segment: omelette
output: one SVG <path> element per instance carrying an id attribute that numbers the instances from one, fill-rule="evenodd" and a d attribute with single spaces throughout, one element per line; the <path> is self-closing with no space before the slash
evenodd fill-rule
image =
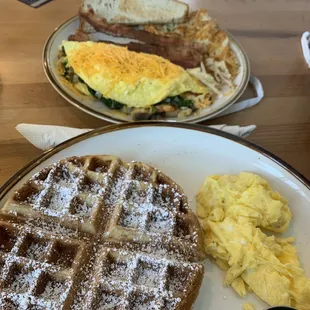
<path id="1" fill-rule="evenodd" d="M 307 279 L 297 256 L 296 249 L 293 245 L 294 238 L 278 238 L 273 235 L 267 236 L 261 229 L 268 230 L 272 232 L 284 232 L 289 226 L 291 219 L 291 213 L 286 200 L 278 193 L 272 190 L 268 182 L 259 176 L 251 173 L 242 172 L 238 175 L 215 175 L 207 177 L 196 197 L 197 201 L 197 213 L 202 225 L 204 232 L 205 249 L 206 253 L 212 256 L 219 267 L 226 272 L 224 286 L 230 286 L 242 297 L 249 292 L 253 292 L 271 306 L 293 306 L 300 310 L 310 310 L 310 279 Z"/>
<path id="2" fill-rule="evenodd" d="M 168 60 L 156 55 L 132 52 L 125 47 L 107 43 L 63 41 L 59 62 L 62 74 L 83 94 L 98 98 L 109 107 L 113 109 L 119 109 L 128 114 L 140 112 L 151 115 L 156 113 L 171 112 L 177 108 L 183 110 L 187 108 L 194 110 L 194 101 L 193 97 L 204 96 L 208 103 L 211 103 L 211 96 L 207 87 L 181 67 L 172 63 Z"/>

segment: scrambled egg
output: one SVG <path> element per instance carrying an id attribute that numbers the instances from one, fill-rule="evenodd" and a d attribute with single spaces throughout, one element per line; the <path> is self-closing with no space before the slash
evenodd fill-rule
<path id="1" fill-rule="evenodd" d="M 300 310 L 310 310 L 310 279 L 306 278 L 304 272 L 301 268 L 295 247 L 292 245 L 294 238 L 277 238 L 273 236 L 267 236 L 260 228 L 277 232 L 284 232 L 289 225 L 291 218 L 290 210 L 285 199 L 271 189 L 267 181 L 255 174 L 242 172 L 238 175 L 208 176 L 197 195 L 197 213 L 200 219 L 205 235 L 205 251 L 213 257 L 220 268 L 227 271 L 224 284 L 231 287 L 242 297 L 246 295 L 248 291 L 252 291 L 263 300 L 272 306 L 286 305 L 296 307 Z"/>
<path id="2" fill-rule="evenodd" d="M 255 306 L 254 308 L 253 304 L 247 303 L 245 304 L 243 304 L 242 310 L 255 310 Z"/>
<path id="3" fill-rule="evenodd" d="M 68 62 L 68 66 L 73 68 L 74 72 L 90 87 L 94 90 L 101 93 L 103 97 L 115 100 L 130 107 L 140 108 L 149 107 L 160 102 L 168 97 L 173 97 L 188 92 L 196 94 L 203 94 L 208 93 L 208 89 L 197 79 L 193 77 L 182 68 L 159 56 L 128 51 L 127 48 L 111 44 L 91 42 L 85 42 L 63 41 L 63 46 L 67 55 Z"/>

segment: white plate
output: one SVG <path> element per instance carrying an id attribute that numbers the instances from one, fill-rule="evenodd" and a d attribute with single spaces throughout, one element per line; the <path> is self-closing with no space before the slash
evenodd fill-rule
<path id="1" fill-rule="evenodd" d="M 310 216 L 310 183 L 290 167 L 265 151 L 239 138 L 215 130 L 207 129 L 201 126 L 186 124 L 145 123 L 114 125 L 90 132 L 66 142 L 36 159 L 6 183 L 0 191 L 0 208 L 11 194 L 14 188 L 19 187 L 21 183 L 43 167 L 62 158 L 74 155 L 99 154 L 110 154 L 118 156 L 127 161 L 135 160 L 142 161 L 157 167 L 182 186 L 189 199 L 191 206 L 195 209 L 195 195 L 207 175 L 213 174 L 238 173 L 243 170 L 257 173 L 268 180 L 273 188 L 278 191 L 288 199 L 293 216 L 291 225 L 285 236 L 294 235 L 297 239 L 296 245 L 300 255 L 302 265 L 305 269 L 308 277 L 310 277 L 310 248 L 309 244 L 310 228 L 309 222 Z M 247 301 L 253 302 L 257 306 L 257 310 L 265 308 L 266 304 L 252 294 L 243 300 L 230 288 L 223 288 L 224 273 L 208 260 L 205 264 L 205 277 L 197 300 L 194 307 L 195 310 L 216 310 L 220 309 L 241 310 L 242 304 Z"/>
<path id="2" fill-rule="evenodd" d="M 89 114 L 113 123 L 118 123 L 132 121 L 131 117 L 117 111 L 109 109 L 100 100 L 92 100 L 91 98 L 79 94 L 63 83 L 62 78 L 57 74 L 56 63 L 59 48 L 63 40 L 67 40 L 70 34 L 71 36 L 79 26 L 79 20 L 77 16 L 70 19 L 57 28 L 51 35 L 44 46 L 43 57 L 43 62 L 44 70 L 48 79 L 57 92 L 70 103 L 80 109 Z M 240 64 L 240 71 L 235 80 L 237 86 L 234 92 L 230 95 L 219 98 L 209 107 L 201 110 L 182 120 L 184 122 L 196 123 L 214 117 L 235 103 L 245 90 L 249 81 L 250 71 L 250 67 L 248 59 L 240 44 L 229 34 L 232 51 L 234 51 Z M 91 40 L 104 40 L 121 43 L 127 43 L 132 40 L 110 36 L 102 33 L 90 34 Z M 167 118 L 165 121 L 176 122 L 181 120 L 175 118 Z"/>

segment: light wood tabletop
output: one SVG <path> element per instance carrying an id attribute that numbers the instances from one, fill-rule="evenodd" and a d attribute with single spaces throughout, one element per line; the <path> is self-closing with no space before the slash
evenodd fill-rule
<path id="1" fill-rule="evenodd" d="M 290 164 L 310 179 L 310 74 L 302 55 L 300 40 L 301 34 L 310 28 L 310 6 L 308 0 L 291 1 L 279 0 L 270 1 L 266 0 L 255 1 L 249 0 L 191 0 L 192 8 L 203 7 L 209 9 L 210 15 L 216 18 L 222 27 L 231 32 L 240 42 L 248 54 L 251 64 L 252 74 L 258 77 L 264 86 L 265 97 L 260 104 L 250 109 L 205 123 L 214 124 L 235 124 L 242 125 L 257 124 L 257 129 L 248 139 L 272 152 Z M 107 125 L 108 123 L 88 115 L 67 103 L 52 87 L 47 81 L 42 66 L 42 51 L 44 43 L 50 34 L 57 26 L 77 13 L 80 0 L 55 0 L 35 10 L 16 0 L 2 0 L 5 4 L 5 10 L 0 11 L 0 156 L 0 185 L 19 169 L 42 152 L 30 144 L 14 129 L 18 123 L 29 123 L 59 125 L 86 128 L 95 128 Z"/>

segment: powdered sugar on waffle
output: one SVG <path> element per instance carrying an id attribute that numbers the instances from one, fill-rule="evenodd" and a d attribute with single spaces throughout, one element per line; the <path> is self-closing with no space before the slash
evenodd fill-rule
<path id="1" fill-rule="evenodd" d="M 25 256 L 31 259 L 38 259 L 43 253 L 44 255 L 44 251 L 46 248 L 47 247 L 42 244 L 38 243 L 31 243 L 31 244 L 27 250 Z"/>
<path id="2" fill-rule="evenodd" d="M 115 182 L 111 185 L 110 190 L 110 194 L 107 199 L 107 205 L 114 206 L 116 202 L 124 196 L 128 187 L 130 183 L 129 175 L 128 171 L 124 168 L 120 167 L 118 172 L 117 173 Z"/>
<path id="3" fill-rule="evenodd" d="M 174 294 L 180 291 L 180 286 L 185 292 L 188 286 L 193 281 L 201 269 L 201 265 L 168 259 L 155 252 L 150 255 L 143 254 L 139 252 L 110 248 L 112 249 L 103 248 L 105 253 L 111 253 L 113 258 L 112 261 L 104 259 L 105 255 L 98 255 L 96 261 L 91 264 L 85 272 L 88 276 L 88 280 L 80 286 L 81 290 L 72 309 L 80 310 L 83 303 L 83 296 L 87 295 L 88 305 L 85 309 L 109 309 L 116 305 L 124 305 L 128 304 L 128 309 L 161 309 L 159 310 L 175 309 L 182 299 Z M 176 268 L 180 272 L 172 274 L 169 271 L 171 267 Z M 146 302 L 143 296 L 149 296 Z M 178 279 L 182 280 L 177 287 Z M 93 269 L 93 273 L 89 271 Z M 186 277 L 182 276 L 186 273 Z M 135 292 L 139 292 L 138 296 Z"/>
<path id="4" fill-rule="evenodd" d="M 73 175 L 67 170 L 65 166 L 61 166 L 61 169 L 57 164 L 54 169 L 51 170 L 47 178 L 44 183 L 44 188 L 38 195 L 33 197 L 33 201 L 29 202 L 34 208 L 49 216 L 60 217 L 64 215 L 68 214 L 71 200 L 78 194 L 78 178 Z M 56 168 L 61 170 L 62 177 L 55 177 Z"/>
<path id="5" fill-rule="evenodd" d="M 19 272 L 15 274 L 13 281 L 11 284 L 11 289 L 14 291 L 23 293 L 28 291 L 35 280 L 40 274 L 40 270 L 36 270 L 34 271 L 19 271 Z"/>
<path id="6" fill-rule="evenodd" d="M 183 290 L 181 296 L 186 295 L 188 286 L 201 270 L 201 265 L 187 262 L 189 255 L 196 256 L 190 251 L 196 247 L 196 239 L 191 239 L 196 233 L 186 229 L 182 235 L 177 233 L 178 218 L 179 214 L 186 217 L 187 205 L 183 205 L 183 194 L 177 186 L 161 175 L 161 180 L 157 179 L 157 172 L 151 168 L 145 168 L 142 164 L 137 170 L 132 166 L 114 159 L 108 168 L 96 168 L 96 161 L 88 171 L 88 164 L 92 159 L 86 159 L 82 165 L 76 164 L 71 160 L 54 164 L 45 178 L 41 175 L 34 176 L 32 180 L 39 190 L 29 197 L 27 204 L 47 217 L 27 218 L 27 225 L 34 228 L 38 236 L 48 233 L 54 244 L 65 238 L 75 238 L 91 247 L 85 255 L 79 258 L 79 262 L 86 257 L 81 278 L 77 284 L 78 291 L 74 295 L 74 305 L 71 309 L 93 309 L 93 301 L 97 300 L 96 309 L 111 309 L 125 304 L 131 309 L 177 309 L 181 301 L 178 291 Z M 129 241 L 123 238 L 111 240 L 104 237 L 106 231 L 94 230 L 93 236 L 83 234 L 81 226 L 76 226 L 76 231 L 69 225 L 65 227 L 71 218 L 81 223 L 93 220 L 96 209 L 102 207 L 102 216 L 97 218 L 97 222 L 104 220 L 110 224 L 113 211 L 120 207 L 119 221 L 115 222 L 114 229 L 131 229 L 133 238 Z M 27 298 L 43 309 L 60 309 L 74 280 L 74 273 L 73 280 L 69 277 L 63 281 L 49 281 L 45 283 L 44 289 L 34 301 L 26 291 Z M 116 254 L 127 256 L 124 264 L 116 258 L 103 273 L 103 256 L 98 249 L 110 247 Z M 25 257 L 40 260 L 40 251 L 47 251 L 44 244 L 35 243 L 27 249 Z M 40 261 L 37 270 L 39 275 L 53 267 Z M 20 288 L 14 287 L 15 291 L 24 290 L 32 278 L 26 274 Z M 169 244 L 176 238 L 180 249 Z M 20 303 L 21 294 L 15 294 L 16 302 Z M 181 277 L 184 273 L 191 275 L 185 280 Z M 181 272 L 175 274 L 171 273 L 174 267 Z M 53 271 L 58 272 L 63 266 L 59 266 Z M 142 235 L 141 239 L 135 239 L 138 234 Z M 96 296 L 100 287 L 100 297 Z M 18 262 L 19 258 L 15 257 L 13 261 Z M 147 235 L 149 239 L 142 239 Z"/>
<path id="7" fill-rule="evenodd" d="M 125 304 L 123 300 L 120 297 L 116 296 L 116 295 L 103 293 L 101 296 L 99 303 L 97 305 L 96 309 L 100 310 L 101 309 L 114 309 L 118 306 L 121 306 Z"/>
<path id="8" fill-rule="evenodd" d="M 58 185 L 54 186 L 53 185 L 51 196 L 52 194 L 52 197 L 49 204 L 47 209 L 45 210 L 41 210 L 46 214 L 52 216 L 59 217 L 67 214 L 69 209 L 69 205 L 72 198 L 76 195 L 77 195 L 77 191 L 76 188 L 70 188 L 62 187 Z M 35 203 L 35 207 L 37 206 Z"/>
<path id="9" fill-rule="evenodd" d="M 55 300 L 53 301 L 61 300 L 63 301 L 67 294 L 69 287 L 68 283 L 65 283 L 53 281 L 49 281 L 46 285 L 46 286 L 41 296 L 44 299 Z"/>
<path id="10" fill-rule="evenodd" d="M 61 288 L 57 282 L 48 281 L 45 285 L 44 291 L 37 296 L 32 295 L 32 292 L 38 284 L 38 280 L 47 270 L 56 272 L 56 269 L 45 263 L 21 258 L 11 255 L 5 255 L 7 272 L 8 272 L 10 268 L 11 277 L 7 280 L 9 285 L 4 287 L 0 296 L 0 309 L 27 309 L 31 305 L 35 305 L 37 309 L 60 309 L 60 308 L 67 296 L 70 282 L 70 280 L 66 281 L 66 286 L 61 285 Z"/>
<path id="11" fill-rule="evenodd" d="M 17 309 L 20 310 L 30 310 L 28 309 L 45 310 L 47 309 L 52 310 L 57 310 L 61 309 L 62 303 L 61 305 L 61 301 L 56 302 L 54 301 L 37 298 L 32 295 L 28 293 L 20 294 L 14 293 L 10 293 L 2 292 L 0 295 L 0 309 L 8 310 L 12 309 L 13 310 Z"/>

